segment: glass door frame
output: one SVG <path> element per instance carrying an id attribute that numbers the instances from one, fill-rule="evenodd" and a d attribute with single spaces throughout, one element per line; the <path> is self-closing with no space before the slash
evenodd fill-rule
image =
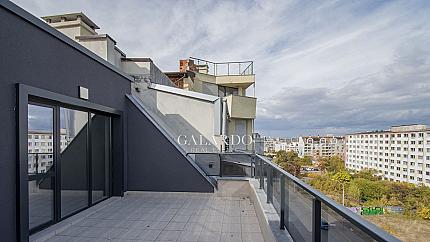
<path id="1" fill-rule="evenodd" d="M 84 100 L 21 84 L 17 84 L 17 101 L 16 116 L 17 124 L 16 128 L 17 138 L 17 217 L 17 237 L 19 241 L 28 241 L 30 233 L 38 231 L 78 213 L 114 195 L 123 195 L 124 189 L 124 183 L 120 184 L 120 191 L 112 192 L 114 189 L 114 181 L 113 177 L 114 159 L 123 158 L 124 147 L 115 143 L 116 152 L 120 152 L 114 155 L 113 138 L 114 128 L 119 130 L 119 138 L 123 138 L 123 116 L 122 111 L 93 103 Z M 54 125 L 53 136 L 53 165 L 55 170 L 54 201 L 54 216 L 53 220 L 36 227 L 30 231 L 29 224 L 29 207 L 28 184 L 28 104 L 53 107 L 53 121 Z M 60 128 L 60 107 L 64 107 L 86 112 L 88 115 L 87 132 L 87 156 L 86 154 L 87 175 L 88 201 L 87 206 L 61 218 L 61 165 L 59 161 L 60 157 L 60 145 L 61 139 Z M 90 136 L 90 131 L 91 113 L 104 115 L 110 117 L 109 152 L 109 173 L 110 177 L 109 182 L 110 196 L 93 203 L 92 199 L 90 150 L 91 150 Z M 124 164 L 123 159 L 115 162 L 117 163 Z"/>
<path id="2" fill-rule="evenodd" d="M 41 107 L 48 108 L 52 109 L 52 122 L 53 130 L 52 128 L 53 134 L 52 132 L 53 151 L 52 149 L 53 162 L 52 167 L 54 167 L 54 171 L 52 175 L 50 175 L 53 193 L 52 196 L 53 196 L 52 201 L 53 201 L 52 214 L 52 218 L 51 220 L 44 223 L 38 225 L 31 229 L 30 228 L 30 233 L 33 231 L 39 231 L 53 224 L 57 221 L 56 213 L 58 205 L 56 200 L 57 178 L 57 168 L 56 161 L 55 157 L 57 153 L 57 148 L 55 135 L 56 133 L 56 128 L 59 124 L 55 121 L 57 120 L 56 114 L 57 115 L 56 109 L 57 107 L 53 104 L 42 102 L 34 102 L 30 100 L 29 99 L 28 104 L 29 105 L 37 106 Z M 35 174 L 37 175 L 28 175 L 28 181 L 30 181 L 30 176 L 34 176 L 36 177 L 39 175 Z"/>

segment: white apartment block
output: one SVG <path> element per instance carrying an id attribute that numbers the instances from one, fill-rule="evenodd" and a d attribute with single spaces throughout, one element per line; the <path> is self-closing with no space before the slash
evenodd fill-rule
<path id="1" fill-rule="evenodd" d="M 394 126 L 385 131 L 379 131 L 358 133 L 347 135 L 346 167 L 353 170 L 374 169 L 385 179 L 412 183 L 417 184 L 424 184 L 430 187 L 430 129 L 425 125 L 406 125 L 402 126 Z"/>
<path id="2" fill-rule="evenodd" d="M 345 142 L 344 137 L 338 136 L 300 136 L 298 143 L 298 153 L 299 157 L 309 156 L 314 158 L 325 157 L 339 156 L 344 157 Z"/>
<path id="3" fill-rule="evenodd" d="M 299 147 L 298 142 L 298 138 L 295 137 L 291 138 L 275 138 L 265 137 L 264 140 L 264 149 L 265 153 L 268 153 L 273 154 L 279 151 L 283 150 L 289 152 L 289 151 L 293 151 L 297 153 L 299 152 L 298 147 Z"/>
<path id="4" fill-rule="evenodd" d="M 52 166 L 53 158 L 53 137 L 52 131 L 34 131 L 28 130 L 28 173 L 45 173 Z M 68 144 L 66 137 L 65 131 L 61 130 L 60 147 L 62 151 Z"/>

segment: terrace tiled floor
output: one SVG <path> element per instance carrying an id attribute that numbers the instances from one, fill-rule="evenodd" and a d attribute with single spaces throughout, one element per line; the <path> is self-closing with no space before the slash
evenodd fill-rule
<path id="1" fill-rule="evenodd" d="M 159 193 L 144 192 L 140 193 L 132 193 L 111 203 L 91 214 L 79 222 L 75 223 L 48 240 L 49 241 L 212 241 L 264 241 L 252 202 L 247 197 L 219 197 L 213 194 L 189 193 Z"/>

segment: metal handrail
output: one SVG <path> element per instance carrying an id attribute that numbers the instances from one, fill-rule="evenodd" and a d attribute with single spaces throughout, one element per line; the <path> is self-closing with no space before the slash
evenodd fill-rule
<path id="1" fill-rule="evenodd" d="M 223 76 L 219 75 L 218 68 L 219 70 L 219 66 L 223 66 L 227 65 L 227 72 L 228 73 L 222 75 L 227 75 L 227 76 L 234 75 L 253 75 L 253 61 L 241 61 L 221 62 L 215 62 L 198 58 L 193 57 L 189 57 L 189 59 L 197 62 L 196 65 L 199 66 L 202 64 L 204 64 L 208 66 L 211 65 L 213 69 L 213 74 L 216 76 Z M 230 72 L 230 65 L 238 65 L 238 71 L 236 71 Z M 246 65 L 245 69 L 241 70 L 241 68 L 243 64 L 249 64 L 247 65 Z M 210 72 L 209 68 L 207 72 Z"/>
<path id="2" fill-rule="evenodd" d="M 285 193 L 288 191 L 285 187 L 285 179 L 287 179 L 299 187 L 308 194 L 313 197 L 313 204 L 312 208 L 313 220 L 313 226 L 312 231 L 313 241 L 321 241 L 321 225 L 322 221 L 321 212 L 322 214 L 321 204 L 324 204 L 333 211 L 347 221 L 369 236 L 378 241 L 401 241 L 370 222 L 367 221 L 358 215 L 336 202 L 298 178 L 284 170 L 271 161 L 266 157 L 261 155 L 238 150 L 234 152 L 225 152 L 221 153 L 213 152 L 190 152 L 186 155 L 195 154 L 206 154 L 219 156 L 220 162 L 220 176 L 222 176 L 222 162 L 229 162 L 221 159 L 221 155 L 245 155 L 250 157 L 251 161 L 251 176 L 256 178 L 260 183 L 260 188 L 263 189 L 265 185 L 263 179 L 263 170 L 260 170 L 257 176 L 257 163 L 259 169 L 263 169 L 263 162 L 268 165 L 264 167 L 275 169 L 281 176 L 281 201 L 279 201 L 281 205 L 280 218 L 280 228 L 284 230 L 286 221 L 284 222 L 285 204 L 289 202 L 285 200 Z M 272 203 L 273 201 L 273 187 L 270 174 L 273 173 L 267 171 L 268 176 L 266 197 L 267 195 L 267 202 Z M 244 166 L 244 164 L 238 163 L 233 163 L 240 166 Z M 255 159 L 259 159 L 258 163 Z"/>
<path id="3" fill-rule="evenodd" d="M 283 175 L 292 181 L 301 188 L 312 196 L 317 200 L 325 204 L 335 212 L 356 226 L 370 236 L 378 241 L 401 241 L 384 231 L 375 225 L 367 221 L 340 204 L 338 204 L 333 200 L 328 197 L 310 186 L 298 178 L 282 169 L 272 162 L 265 157 L 258 154 L 255 156 L 275 169 Z"/>

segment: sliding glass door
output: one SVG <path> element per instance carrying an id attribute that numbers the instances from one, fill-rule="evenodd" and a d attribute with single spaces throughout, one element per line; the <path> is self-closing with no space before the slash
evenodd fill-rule
<path id="1" fill-rule="evenodd" d="M 30 230 L 46 224 L 51 223 L 54 219 L 54 192 L 55 170 L 53 164 L 53 133 L 54 111 L 53 107 L 33 105 L 28 105 L 28 187 L 29 209 L 29 224 Z"/>
<path id="2" fill-rule="evenodd" d="M 81 111 L 65 108 L 60 108 L 60 143 L 61 151 L 59 156 L 61 175 L 61 217 L 64 217 L 84 208 L 88 206 L 89 187 L 88 186 L 88 151 L 87 147 L 88 141 L 88 112 Z"/>
<path id="3" fill-rule="evenodd" d="M 55 105 L 28 104 L 28 169 L 29 201 L 29 223 L 30 231 L 34 232 L 45 226 L 59 221 L 102 200 L 111 196 L 111 117 L 102 114 Z"/>
<path id="4" fill-rule="evenodd" d="M 95 203 L 105 198 L 110 196 L 110 162 L 111 158 L 110 145 L 110 140 L 111 132 L 110 134 L 111 121 L 110 117 L 98 114 L 91 114 L 90 129 L 91 151 L 91 162 L 92 160 L 91 168 L 92 180 L 91 178 L 92 196 L 92 203 Z"/>

